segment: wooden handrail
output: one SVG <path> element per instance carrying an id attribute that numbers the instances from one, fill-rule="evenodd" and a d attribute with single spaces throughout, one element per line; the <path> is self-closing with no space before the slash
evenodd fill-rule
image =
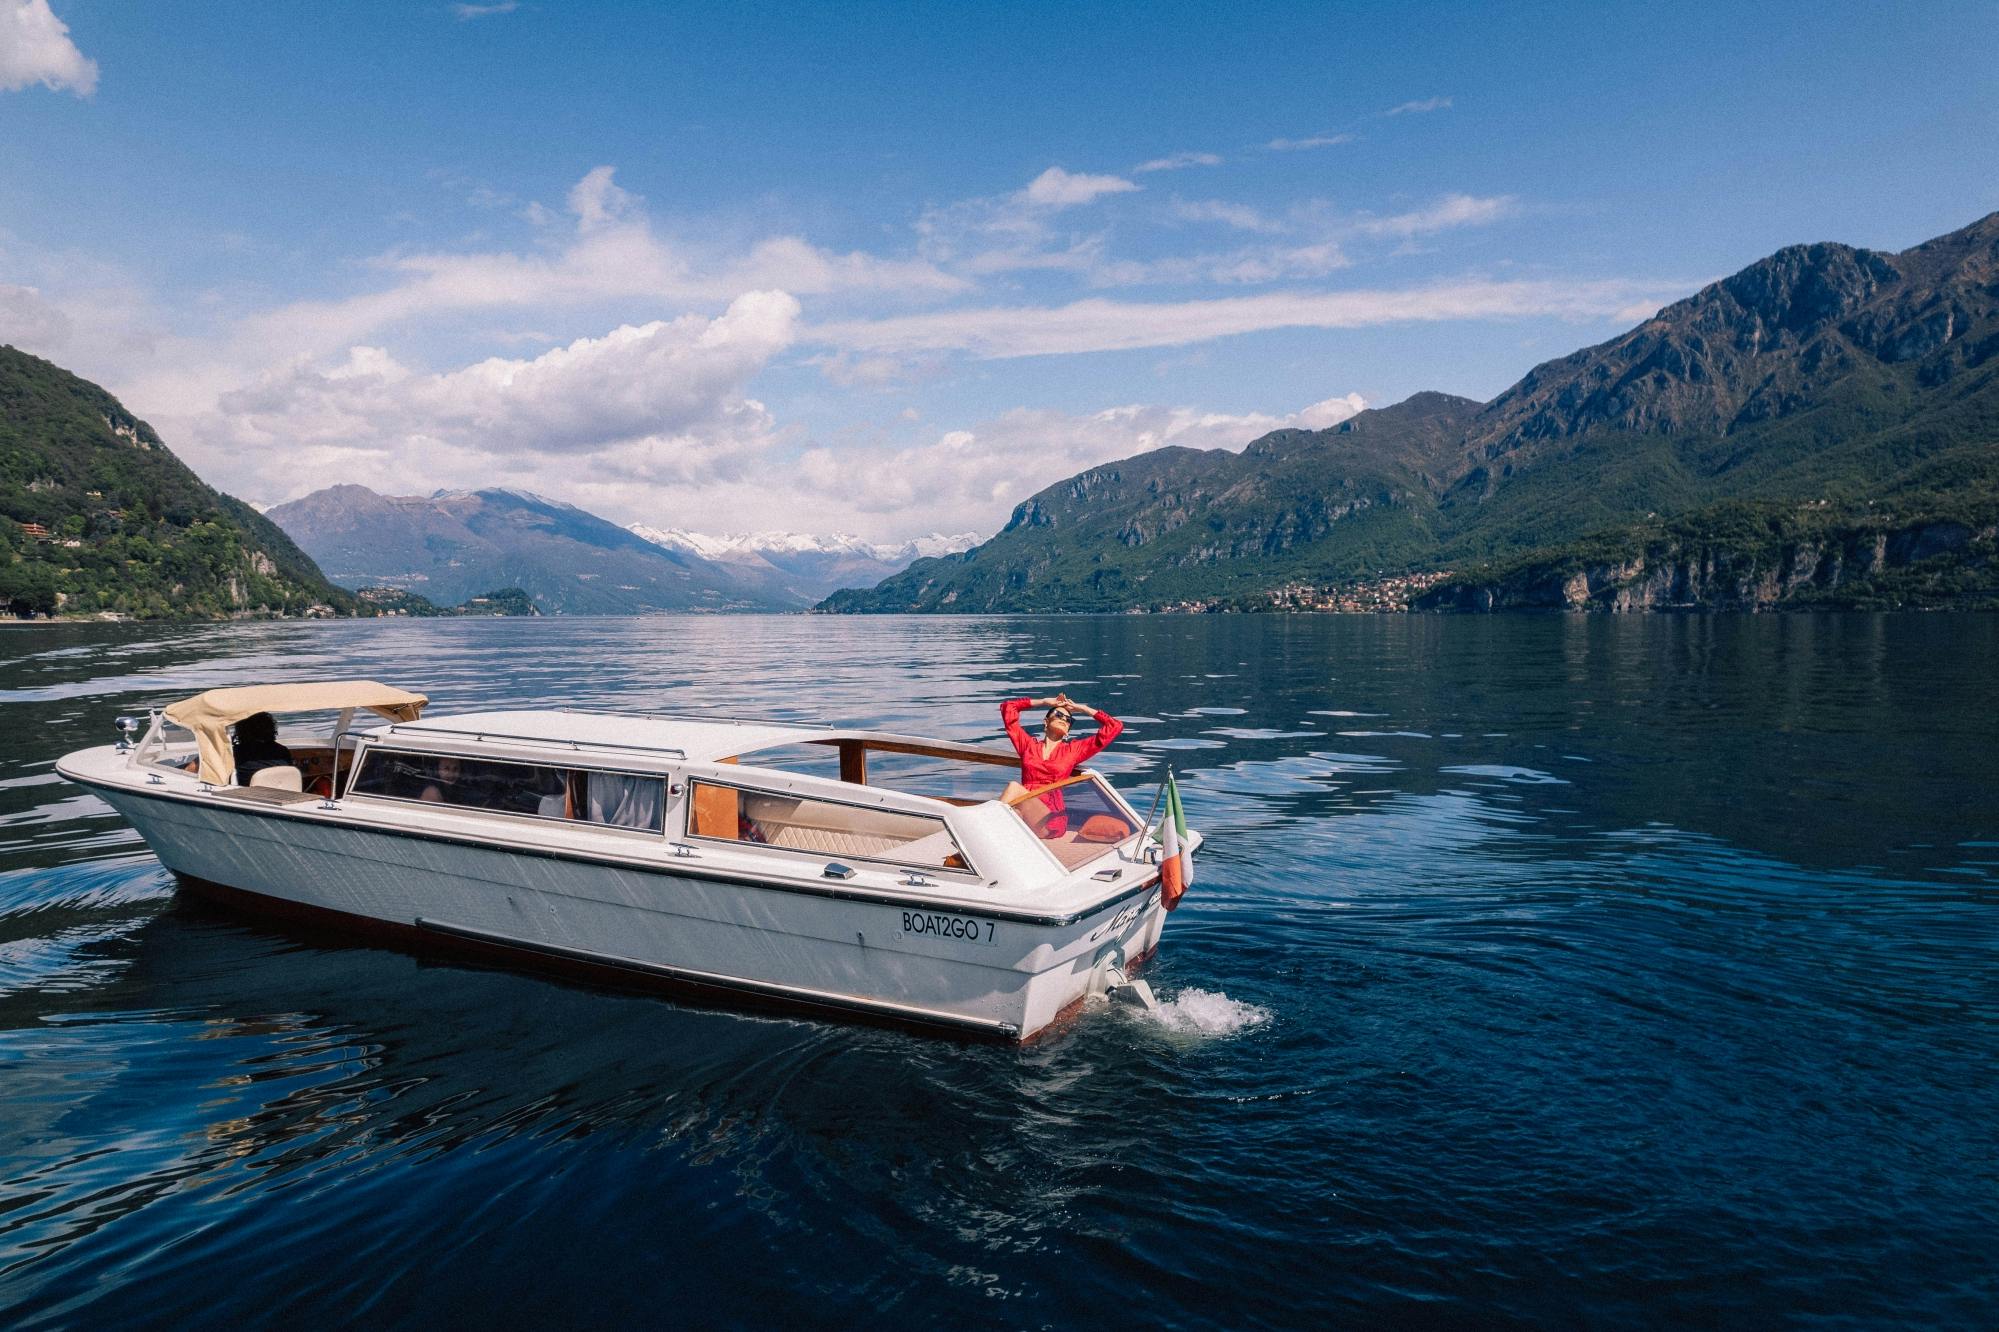
<path id="1" fill-rule="evenodd" d="M 1044 794 L 1067 786 L 1090 780 L 1092 774 L 1083 773 L 1073 775 L 1060 781 L 1027 791 L 1007 801 L 1010 806 L 1017 806 Z"/>

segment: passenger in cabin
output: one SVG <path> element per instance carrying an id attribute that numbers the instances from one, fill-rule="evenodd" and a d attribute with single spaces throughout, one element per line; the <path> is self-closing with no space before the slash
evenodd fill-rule
<path id="1" fill-rule="evenodd" d="M 449 756 L 441 756 L 437 761 L 432 780 L 424 787 L 419 796 L 421 800 L 436 803 L 469 804 L 463 784 L 463 772 L 460 760 Z"/>
<path id="2" fill-rule="evenodd" d="M 236 722 L 232 749 L 236 779 L 239 785 L 249 785 L 251 777 L 258 771 L 272 767 L 295 766 L 294 756 L 287 747 L 278 742 L 275 719 L 267 712 L 257 712 Z"/>
<path id="3" fill-rule="evenodd" d="M 1115 717 L 1071 699 L 1064 692 L 1050 698 L 1006 700 L 1001 706 L 1002 722 L 1022 762 L 1021 779 L 1008 784 L 1003 799 L 1016 806 L 1045 839 L 1061 838 L 1069 828 L 1062 791 L 1045 789 L 1072 776 L 1076 768 L 1106 748 L 1121 732 L 1123 724 Z M 1021 712 L 1030 707 L 1048 708 L 1040 738 L 1031 737 L 1018 722 Z M 1084 738 L 1071 738 L 1073 715 L 1079 711 L 1090 712 L 1098 726 L 1094 734 Z"/>

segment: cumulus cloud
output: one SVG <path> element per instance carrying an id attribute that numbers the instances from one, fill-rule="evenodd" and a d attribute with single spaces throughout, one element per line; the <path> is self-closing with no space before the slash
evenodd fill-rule
<path id="1" fill-rule="evenodd" d="M 1199 166 L 1220 166 L 1224 159 L 1220 156 L 1211 152 L 1185 151 L 1149 160 L 1133 168 L 1134 173 L 1146 173 L 1184 169 Z"/>
<path id="2" fill-rule="evenodd" d="M 1504 281 L 1476 278 L 1408 288 L 1326 292 L 1292 291 L 1170 302 L 1131 302 L 1092 298 L 1052 307 L 982 307 L 866 320 L 828 321 L 806 331 L 804 339 L 851 351 L 888 354 L 952 350 L 990 359 L 1188 345 L 1210 339 L 1279 328 L 1347 329 L 1399 323 L 1551 317 L 1581 320 L 1608 318 L 1650 297 L 1647 288 L 1628 281 Z"/>
<path id="3" fill-rule="evenodd" d="M 1451 108 L 1454 100 L 1447 95 L 1425 99 L 1408 101 L 1382 112 L 1386 116 L 1397 116 L 1407 114 L 1418 114 Z"/>
<path id="4" fill-rule="evenodd" d="M 52 90 L 68 90 L 82 97 L 95 91 L 99 67 L 76 47 L 65 24 L 52 12 L 47 0 L 0 0 L 0 91 L 18 91 L 38 83 Z"/>
<path id="5" fill-rule="evenodd" d="M 258 469 L 266 493 L 291 494 L 382 469 L 432 485 L 477 483 L 495 465 L 556 480 L 580 468 L 594 475 L 660 484 L 723 475 L 749 464 L 777 435 L 768 409 L 746 394 L 747 383 L 794 338 L 799 306 L 782 292 L 752 292 L 735 299 L 724 313 L 619 327 L 600 337 L 579 339 L 530 359 L 492 358 L 442 373 L 414 372 L 381 347 L 357 346 L 331 366 L 299 359 L 268 370 L 249 386 L 225 392 L 194 428 L 212 447 L 220 441 Z"/>
<path id="6" fill-rule="evenodd" d="M 1342 145 L 1353 142 L 1356 136 L 1350 133 L 1331 133 L 1299 138 L 1274 138 L 1264 145 L 1267 150 L 1283 152 L 1307 150 Z"/>
<path id="7" fill-rule="evenodd" d="M 1049 208 L 1064 208 L 1086 204 L 1106 195 L 1136 191 L 1141 187 L 1126 179 L 1113 175 L 1072 174 L 1057 166 L 1052 166 L 1028 184 L 1023 197 L 1029 204 Z"/>

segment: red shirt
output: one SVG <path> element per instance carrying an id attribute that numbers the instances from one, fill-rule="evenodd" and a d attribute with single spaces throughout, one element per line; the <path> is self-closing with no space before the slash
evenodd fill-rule
<path id="1" fill-rule="evenodd" d="M 1097 711 L 1093 715 L 1099 729 L 1089 737 L 1065 739 L 1045 758 L 1041 740 L 1029 735 L 1019 724 L 1019 714 L 1033 704 L 1029 697 L 1004 701 L 1000 707 L 1003 724 L 1022 762 L 1022 785 L 1033 790 L 1061 781 L 1072 775 L 1076 768 L 1111 744 L 1122 731 L 1122 722 L 1107 713 Z M 1051 812 L 1046 829 L 1049 836 L 1060 837 L 1066 830 L 1067 823 L 1061 791 L 1052 791 L 1038 797 Z"/>

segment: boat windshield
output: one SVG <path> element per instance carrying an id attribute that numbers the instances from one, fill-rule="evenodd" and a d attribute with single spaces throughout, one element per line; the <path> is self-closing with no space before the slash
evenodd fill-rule
<path id="1" fill-rule="evenodd" d="M 1068 868 L 1072 869 L 1100 857 L 1138 831 L 1135 823 L 1099 778 L 1090 773 L 1032 792 L 1012 806 L 1036 837 Z"/>

